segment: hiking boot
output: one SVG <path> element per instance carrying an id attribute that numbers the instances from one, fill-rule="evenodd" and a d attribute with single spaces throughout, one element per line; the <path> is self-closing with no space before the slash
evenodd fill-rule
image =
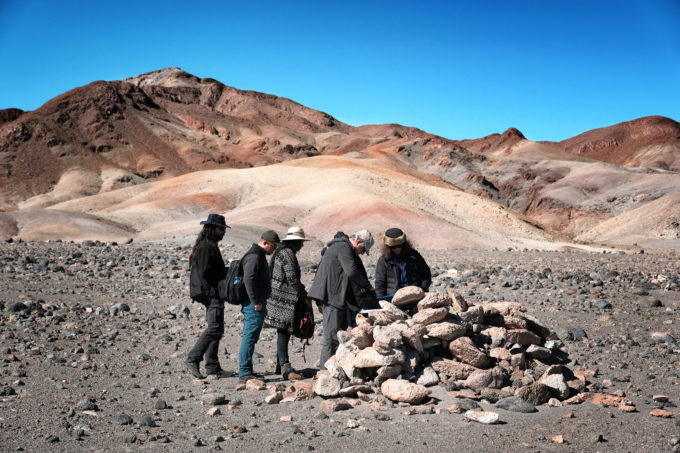
<path id="1" fill-rule="evenodd" d="M 193 376 L 198 379 L 205 379 L 205 377 L 200 373 L 199 368 L 199 364 L 196 362 L 190 361 L 188 360 L 184 362 L 185 366 L 192 376 Z"/>
<path id="2" fill-rule="evenodd" d="M 290 363 L 285 363 L 281 368 L 281 375 L 284 380 L 289 380 L 293 381 L 298 380 L 303 380 L 304 376 L 296 372 L 292 367 Z"/>
<path id="3" fill-rule="evenodd" d="M 247 374 L 249 375 L 240 376 L 239 378 L 239 382 L 244 383 L 245 383 L 250 380 L 255 379 L 265 380 L 264 379 L 264 377 L 260 375 L 254 374 Z"/>
<path id="4" fill-rule="evenodd" d="M 235 372 L 229 371 L 227 371 L 223 369 L 218 369 L 220 370 L 208 372 L 207 375 L 208 377 L 221 378 L 228 378 L 233 377 L 235 376 Z"/>

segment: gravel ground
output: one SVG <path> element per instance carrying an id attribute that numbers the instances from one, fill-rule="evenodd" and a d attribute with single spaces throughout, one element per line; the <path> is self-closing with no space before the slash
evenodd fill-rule
<path id="1" fill-rule="evenodd" d="M 394 404 L 386 411 L 374 411 L 364 402 L 348 410 L 327 414 L 320 411 L 321 399 L 271 404 L 263 402 L 269 391 L 237 390 L 237 378 L 196 381 L 183 369 L 183 360 L 203 325 L 203 307 L 188 300 L 188 244 L 117 244 L 13 241 L 0 244 L 0 358 L 0 451 L 204 451 L 225 449 L 243 451 L 413 451 L 417 450 L 468 451 L 680 451 L 679 402 L 680 332 L 680 255 L 676 252 L 582 253 L 578 252 L 421 250 L 436 274 L 432 290 L 456 289 L 468 302 L 517 301 L 564 340 L 572 369 L 578 367 L 597 372 L 590 382 L 591 389 L 628 397 L 638 409 L 632 414 L 588 402 L 558 407 L 538 406 L 538 412 L 525 414 L 502 410 L 483 400 L 478 404 L 499 414 L 500 424 L 484 425 L 445 410 L 453 399 L 443 386 L 432 387 L 432 403 L 418 406 Z M 242 322 L 237 307 L 227 305 L 225 335 L 219 357 L 225 370 L 236 370 Z M 255 372 L 264 373 L 267 385 L 291 385 L 274 374 L 275 332 L 266 328 L 256 348 Z M 298 339 L 291 347 L 293 367 L 313 373 L 318 366 L 320 325 L 310 347 L 303 352 Z M 304 282 L 309 285 L 321 247 L 309 244 L 300 254 Z M 235 258 L 247 249 L 247 244 L 223 245 L 224 257 Z M 668 411 L 670 419 L 649 415 L 654 408 Z M 212 406 L 213 393 L 225 397 L 225 404 Z M 373 272 L 376 254 L 365 259 L 369 273 Z"/>

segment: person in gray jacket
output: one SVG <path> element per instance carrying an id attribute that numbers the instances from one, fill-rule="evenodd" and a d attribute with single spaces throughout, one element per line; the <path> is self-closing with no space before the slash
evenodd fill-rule
<path id="1" fill-rule="evenodd" d="M 316 300 L 323 317 L 323 338 L 320 365 L 320 369 L 325 369 L 325 363 L 335 352 L 339 344 L 337 337 L 337 331 L 346 328 L 353 320 L 357 312 L 362 308 L 371 308 L 377 305 L 375 293 L 368 279 L 366 271 L 360 258 L 361 254 L 368 253 L 374 242 L 371 233 L 366 230 L 362 230 L 349 237 L 344 232 L 338 232 L 322 251 L 322 257 L 308 295 L 312 299 Z"/>

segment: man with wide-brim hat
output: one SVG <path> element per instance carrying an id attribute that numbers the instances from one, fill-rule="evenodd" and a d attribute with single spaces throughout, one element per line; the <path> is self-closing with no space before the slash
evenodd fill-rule
<path id="1" fill-rule="evenodd" d="M 190 352 L 185 363 L 186 368 L 195 378 L 204 378 L 199 369 L 200 362 L 205 358 L 205 366 L 206 374 L 221 377 L 225 377 L 230 374 L 221 368 L 218 358 L 218 352 L 219 342 L 224 332 L 224 301 L 219 297 L 218 282 L 226 276 L 226 269 L 221 253 L 217 244 L 225 235 L 227 226 L 224 216 L 211 212 L 206 220 L 200 222 L 203 227 L 196 240 L 190 258 L 191 273 L 190 278 L 190 295 L 192 299 L 201 303 L 206 307 L 206 314 L 207 326 Z"/>

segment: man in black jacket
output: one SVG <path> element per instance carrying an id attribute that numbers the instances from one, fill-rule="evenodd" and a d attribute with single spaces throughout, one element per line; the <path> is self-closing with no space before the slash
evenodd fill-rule
<path id="1" fill-rule="evenodd" d="M 280 241 L 276 232 L 269 230 L 263 233 L 260 240 L 257 244 L 252 244 L 251 248 L 242 259 L 243 281 L 249 299 L 242 303 L 241 310 L 244 316 L 243 333 L 239 354 L 239 380 L 243 382 L 256 377 L 253 372 L 253 365 L 252 361 L 255 345 L 258 341 L 266 313 L 266 301 L 270 294 L 271 288 L 269 268 L 265 255 L 271 255 Z"/>
<path id="2" fill-rule="evenodd" d="M 374 242 L 371 233 L 366 230 L 362 230 L 349 237 L 344 232 L 338 232 L 325 248 L 313 282 L 309 292 L 308 297 L 316 300 L 323 315 L 323 339 L 320 364 L 320 369 L 325 369 L 325 363 L 335 352 L 339 344 L 337 337 L 337 331 L 346 328 L 358 311 L 362 308 L 367 308 L 377 305 L 375 294 L 367 277 L 367 273 L 359 256 L 364 253 L 368 253 Z"/>
<path id="3" fill-rule="evenodd" d="M 191 278 L 190 282 L 192 297 L 206 306 L 206 313 L 207 327 L 202 334 L 189 354 L 185 363 L 186 367 L 193 376 L 199 379 L 203 378 L 199 370 L 200 361 L 205 358 L 206 374 L 221 377 L 230 374 L 221 369 L 218 359 L 218 347 L 224 331 L 224 301 L 219 297 L 218 288 L 218 282 L 226 276 L 226 268 L 217 243 L 224 237 L 227 226 L 223 215 L 209 214 L 208 220 L 200 222 L 204 226 L 197 238 L 190 256 L 191 272 Z"/>

